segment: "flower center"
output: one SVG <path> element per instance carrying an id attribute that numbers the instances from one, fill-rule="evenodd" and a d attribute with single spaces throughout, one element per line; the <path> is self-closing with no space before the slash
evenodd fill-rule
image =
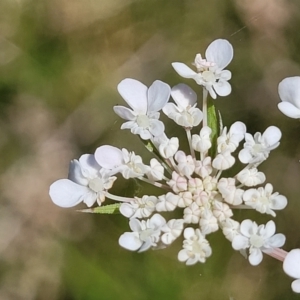
<path id="1" fill-rule="evenodd" d="M 204 71 L 202 74 L 202 78 L 207 82 L 212 83 L 212 84 L 216 82 L 216 79 L 215 74 L 211 71 Z"/>
<path id="2" fill-rule="evenodd" d="M 263 238 L 260 236 L 256 235 L 252 235 L 250 238 L 250 244 L 256 248 L 261 248 L 263 245 Z"/>
<path id="3" fill-rule="evenodd" d="M 153 229 L 151 228 L 147 228 L 149 229 L 146 229 L 139 233 L 139 237 L 141 241 L 146 242 L 147 239 L 152 235 L 153 231 Z"/>
<path id="4" fill-rule="evenodd" d="M 139 127 L 145 128 L 149 128 L 150 124 L 149 119 L 147 115 L 138 115 L 136 121 Z"/>
<path id="5" fill-rule="evenodd" d="M 90 189 L 94 191 L 95 192 L 99 192 L 104 190 L 102 189 L 104 189 L 102 180 L 99 178 L 95 178 L 91 180 L 90 180 L 88 185 Z"/>

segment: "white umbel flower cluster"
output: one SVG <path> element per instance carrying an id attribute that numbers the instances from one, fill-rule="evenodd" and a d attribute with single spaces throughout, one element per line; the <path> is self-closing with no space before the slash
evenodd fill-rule
<path id="1" fill-rule="evenodd" d="M 247 219 L 240 223 L 234 219 L 234 211 L 238 209 L 252 209 L 260 213 L 275 216 L 275 211 L 284 209 L 287 204 L 287 198 L 274 191 L 270 183 L 260 186 L 266 182 L 266 176 L 258 170 L 258 166 L 269 157 L 270 152 L 280 145 L 281 132 L 276 126 L 270 126 L 262 133 L 258 132 L 253 135 L 247 132 L 246 125 L 239 120 L 231 125 L 221 128 L 212 104 L 213 111 L 207 112 L 208 93 L 214 100 L 218 96 L 230 95 L 231 87 L 228 81 L 231 77 L 230 71 L 224 69 L 232 61 L 233 51 L 231 44 L 225 40 L 217 40 L 208 45 L 204 59 L 198 53 L 194 63 L 197 73 L 182 63 L 173 63 L 173 67 L 182 77 L 194 79 L 204 90 L 202 111 L 198 106 L 196 93 L 185 84 L 179 84 L 172 88 L 164 82 L 157 80 L 149 88 L 135 79 L 125 79 L 118 86 L 118 91 L 130 107 L 114 106 L 114 112 L 126 121 L 121 127 L 139 136 L 154 156 L 149 163 L 145 163 L 142 157 L 129 150 L 107 145 L 100 146 L 94 154 L 84 155 L 70 164 L 69 179 L 60 179 L 50 186 L 50 196 L 54 203 L 63 207 L 71 207 L 83 202 L 90 208 L 96 202 L 100 213 L 106 198 L 117 201 L 119 212 L 128 219 L 131 231 L 125 232 L 119 237 L 119 244 L 126 249 L 140 252 L 155 248 L 165 248 L 182 236 L 182 248 L 178 252 L 178 260 L 189 265 L 199 262 L 204 263 L 213 252 L 209 242 L 209 235 L 220 230 L 235 250 L 249 250 L 249 262 L 255 266 L 261 262 L 263 252 L 284 245 L 285 237 L 281 234 L 275 234 L 275 223 L 271 220 L 265 225 L 258 226 L 254 221 Z M 126 180 L 133 178 L 151 184 L 161 191 L 151 195 L 133 195 L 127 198 L 109 193 L 117 176 L 121 176 Z M 183 148 L 184 143 L 175 136 L 168 137 L 165 132 L 165 126 L 160 119 L 161 111 L 185 131 L 189 148 L 187 152 Z M 233 166 L 241 171 L 230 172 Z M 172 96 L 174 103 L 169 100 Z"/>

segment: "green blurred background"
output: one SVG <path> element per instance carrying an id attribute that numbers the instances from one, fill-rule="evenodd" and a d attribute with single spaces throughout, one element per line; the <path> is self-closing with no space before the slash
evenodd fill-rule
<path id="1" fill-rule="evenodd" d="M 266 256 L 258 267 L 252 267 L 239 253 L 234 252 L 219 232 L 208 237 L 214 252 L 206 263 L 188 267 L 177 261 L 177 254 L 181 247 L 181 240 L 175 242 L 170 248 L 138 254 L 126 251 L 118 245 L 118 237 L 128 229 L 128 222 L 121 216 L 103 216 L 77 213 L 75 209 L 62 209 L 53 205 L 48 195 L 49 185 L 54 181 L 67 176 L 69 161 L 85 153 L 93 153 L 96 147 L 105 144 L 128 148 L 142 155 L 146 152 L 139 140 L 128 132 L 119 130 L 122 121 L 112 112 L 112 105 L 124 104 L 116 89 L 117 84 L 126 77 L 135 78 L 149 85 L 158 78 L 172 85 L 182 82 L 189 84 L 201 96 L 201 90 L 194 82 L 180 78 L 171 67 L 171 62 L 178 61 L 190 64 L 198 52 L 203 54 L 209 43 L 218 37 L 230 40 L 235 52 L 234 59 L 228 68 L 234 74 L 231 83 L 234 90 L 229 97 L 217 99 L 215 103 L 222 113 L 224 125 L 239 120 L 245 122 L 249 132 L 264 131 L 270 124 L 280 127 L 283 133 L 281 145 L 261 167 L 275 190 L 288 197 L 290 205 L 276 217 L 277 231 L 287 235 L 286 251 L 300 246 L 300 164 L 300 121 L 288 119 L 278 111 L 277 85 L 284 77 L 300 75 L 300 1 L 290 0 L 109 0 L 0 0 L 0 181 L 1 190 L 0 217 L 0 299 L 42 300 L 145 299 L 204 299 L 246 300 L 251 299 L 299 299 L 290 289 L 291 279 L 284 274 L 280 263 Z M 236 211 L 236 219 L 252 218 L 259 223 L 272 219 L 255 212 Z M 183 132 L 171 122 L 167 122 L 167 131 L 171 137 Z M 117 194 L 128 193 L 126 182 L 121 181 L 113 191 Z M 140 186 L 141 191 L 149 191 L 148 187 Z"/>

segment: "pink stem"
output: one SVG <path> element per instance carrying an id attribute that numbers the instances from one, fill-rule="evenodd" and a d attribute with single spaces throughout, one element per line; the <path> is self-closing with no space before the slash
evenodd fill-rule
<path id="1" fill-rule="evenodd" d="M 275 249 L 268 250 L 264 250 L 263 252 L 268 255 L 280 261 L 284 261 L 285 258 L 288 252 L 280 248 L 273 248 Z"/>

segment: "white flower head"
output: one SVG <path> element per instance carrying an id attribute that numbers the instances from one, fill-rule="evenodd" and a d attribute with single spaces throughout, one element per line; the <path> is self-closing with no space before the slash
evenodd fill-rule
<path id="1" fill-rule="evenodd" d="M 268 158 L 270 151 L 278 147 L 280 143 L 280 140 L 282 135 L 280 129 L 275 126 L 271 126 L 266 129 L 264 133 L 262 134 L 258 132 L 253 136 L 247 132 L 245 135 L 245 139 L 244 148 L 239 153 L 239 158 L 241 162 L 246 164 L 249 163 L 260 163 Z"/>
<path id="2" fill-rule="evenodd" d="M 279 95 L 282 102 L 279 103 L 278 106 L 279 109 L 282 113 L 291 118 L 298 119 L 300 118 L 300 79 L 299 75 L 294 77 L 289 77 L 284 79 L 279 83 L 278 90 Z"/>
<path id="3" fill-rule="evenodd" d="M 50 187 L 50 197 L 55 204 L 61 207 L 72 207 L 82 202 L 84 202 L 89 208 L 97 201 L 99 206 L 105 199 L 105 191 L 111 188 L 116 178 L 109 176 L 108 172 L 101 168 L 94 158 L 94 155 L 88 154 L 80 156 L 79 160 L 72 160 L 70 164 L 68 179 L 61 179 L 53 183 Z"/>
<path id="4" fill-rule="evenodd" d="M 197 69 L 197 73 L 190 68 L 184 64 L 179 62 L 171 63 L 176 72 L 181 76 L 185 78 L 191 78 L 195 80 L 197 84 L 202 85 L 210 94 L 213 99 L 216 99 L 217 95 L 222 96 L 228 96 L 231 92 L 231 86 L 228 82 L 231 78 L 231 72 L 223 69 L 232 61 L 233 55 L 233 49 L 231 44 L 227 40 L 221 39 L 217 39 L 210 44 L 207 49 L 205 53 L 206 59 L 202 59 L 201 55 L 197 53 L 194 64 Z"/>
<path id="5" fill-rule="evenodd" d="M 251 265 L 258 265 L 262 260 L 263 256 L 261 251 L 270 251 L 271 249 L 283 246 L 285 242 L 285 236 L 282 234 L 275 234 L 276 227 L 274 221 L 269 221 L 266 225 L 262 225 L 258 226 L 256 223 L 248 219 L 242 222 L 240 226 L 240 233 L 233 238 L 232 243 L 232 247 L 236 250 L 240 250 L 249 248 L 249 254 L 250 254 L 248 258 Z"/>
<path id="6" fill-rule="evenodd" d="M 95 154 L 95 158 L 99 165 L 104 168 L 110 171 L 111 174 L 121 173 L 124 178 L 127 179 L 132 178 L 141 177 L 149 171 L 149 167 L 143 164 L 141 157 L 137 155 L 133 152 L 129 152 L 124 148 L 121 150 L 115 147 L 107 145 L 105 145 L 96 149 Z"/>
<path id="7" fill-rule="evenodd" d="M 244 192 L 243 199 L 246 205 L 250 206 L 261 213 L 271 214 L 274 218 L 276 215 L 274 210 L 281 210 L 285 208 L 287 204 L 287 198 L 281 194 L 280 196 L 278 192 L 273 193 L 273 186 L 269 183 L 264 187 L 266 188 L 260 187 L 257 189 L 252 188 Z"/>
<path id="8" fill-rule="evenodd" d="M 292 249 L 286 256 L 283 263 L 283 269 L 285 273 L 291 277 L 297 279 L 293 281 L 291 286 L 293 291 L 296 293 L 300 293 L 300 249 Z"/>
<path id="9" fill-rule="evenodd" d="M 114 106 L 114 112 L 127 121 L 121 127 L 121 129 L 130 129 L 133 134 L 138 134 L 142 139 L 147 140 L 160 135 L 164 132 L 164 124 L 158 120 L 159 116 L 159 112 L 165 105 L 168 101 L 170 96 L 170 86 L 159 80 L 154 81 L 152 85 L 148 89 L 145 85 L 138 81 L 133 79 L 127 78 L 120 82 L 117 89 L 123 98 L 132 109 L 122 106 Z"/>
<path id="10" fill-rule="evenodd" d="M 155 210 L 156 204 L 158 200 L 155 196 L 149 196 L 145 195 L 141 198 L 136 197 L 131 201 L 122 203 L 119 209 L 121 214 L 128 218 L 146 218 L 150 216 Z"/>
<path id="11" fill-rule="evenodd" d="M 206 258 L 210 256 L 212 252 L 211 248 L 208 241 L 206 240 L 204 235 L 203 235 L 199 229 L 196 229 L 189 227 L 184 230 L 184 237 L 185 239 L 183 243 L 183 248 L 178 254 L 178 260 L 182 262 L 186 262 L 186 265 L 192 265 L 197 263 L 198 262 L 204 263 L 206 260 Z"/>
<path id="12" fill-rule="evenodd" d="M 196 107 L 197 103 L 197 96 L 195 92 L 188 86 L 184 84 L 179 84 L 172 88 L 171 95 L 174 100 L 176 105 L 172 103 L 168 103 L 163 107 L 163 111 L 170 119 L 174 120 L 177 124 L 186 128 L 191 128 L 195 126 L 199 125 L 203 118 L 203 114 L 201 110 Z"/>
<path id="13" fill-rule="evenodd" d="M 138 250 L 138 252 L 146 251 L 151 247 L 157 247 L 157 244 L 160 240 L 161 228 L 166 224 L 166 220 L 162 216 L 158 214 L 154 214 L 150 219 L 146 220 L 131 219 L 129 223 L 132 232 L 126 232 L 120 236 L 119 241 L 120 246 L 124 248 L 129 250 L 134 251 Z"/>

